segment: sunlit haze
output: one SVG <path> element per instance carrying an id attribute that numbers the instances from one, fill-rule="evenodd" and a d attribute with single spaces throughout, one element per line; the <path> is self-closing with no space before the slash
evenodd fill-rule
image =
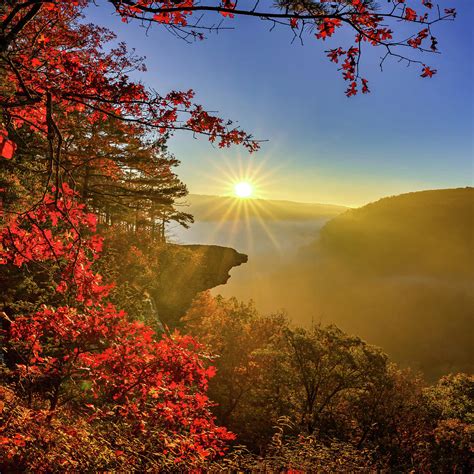
<path id="1" fill-rule="evenodd" d="M 285 29 L 277 27 L 271 32 L 261 26 L 261 20 L 235 18 L 230 26 L 236 28 L 188 45 L 159 28 L 139 29 L 111 15 L 111 7 L 91 8 L 89 20 L 108 25 L 123 40 L 146 56 L 148 72 L 140 77 L 159 91 L 194 88 L 196 100 L 223 117 L 232 119 L 263 142 L 260 151 L 252 156 L 240 148 L 220 149 L 184 133 L 176 133 L 169 143 L 170 149 L 181 161 L 179 175 L 193 194 L 230 195 L 233 190 L 222 174 L 212 179 L 210 170 L 229 164 L 234 175 L 238 175 L 240 166 L 261 167 L 262 175 L 271 170 L 272 180 L 251 197 L 360 206 L 385 196 L 418 190 L 465 186 L 472 182 L 472 94 L 473 74 L 472 43 L 471 21 L 474 15 L 474 1 L 455 1 L 458 13 L 455 23 L 439 24 L 441 54 L 429 58 L 431 64 L 438 69 L 437 75 L 428 82 L 420 78 L 415 65 L 408 68 L 394 61 L 387 63 L 382 73 L 379 66 L 381 51 L 367 49 L 364 59 L 364 68 L 371 82 L 371 94 L 348 98 L 344 94 L 344 81 L 338 77 L 335 65 L 324 59 L 324 50 L 338 45 L 330 40 L 324 42 L 306 41 L 302 47 Z"/>
<path id="2" fill-rule="evenodd" d="M 251 197 L 252 193 L 252 186 L 250 183 L 246 182 L 240 182 L 235 184 L 234 189 L 235 195 L 240 198 L 247 198 Z"/>

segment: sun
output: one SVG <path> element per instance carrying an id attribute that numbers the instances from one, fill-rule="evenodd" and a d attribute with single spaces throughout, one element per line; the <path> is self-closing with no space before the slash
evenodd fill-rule
<path id="1" fill-rule="evenodd" d="M 240 198 L 248 198 L 252 195 L 253 191 L 252 185 L 248 182 L 244 181 L 240 182 L 239 182 L 234 185 L 234 191 L 236 196 Z"/>

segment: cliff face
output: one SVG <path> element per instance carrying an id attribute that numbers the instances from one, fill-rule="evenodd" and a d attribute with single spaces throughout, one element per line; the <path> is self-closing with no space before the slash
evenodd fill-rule
<path id="1" fill-rule="evenodd" d="M 152 295 L 155 301 L 159 316 L 162 322 L 171 327 L 176 327 L 179 323 L 179 319 L 186 312 L 194 298 L 198 293 L 226 283 L 230 277 L 229 272 L 232 268 L 247 262 L 248 257 L 231 248 L 212 245 L 177 245 L 169 244 L 160 251 L 161 270 L 158 284 Z"/>

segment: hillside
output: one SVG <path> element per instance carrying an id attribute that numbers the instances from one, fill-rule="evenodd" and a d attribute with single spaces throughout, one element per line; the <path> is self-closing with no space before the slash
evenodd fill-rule
<path id="1" fill-rule="evenodd" d="M 383 347 L 395 360 L 422 370 L 430 379 L 452 370 L 472 371 L 474 358 L 472 353 L 474 300 L 474 254 L 473 235 L 474 189 L 467 188 L 419 192 L 386 198 L 358 209 L 349 210 L 329 221 L 313 234 L 313 242 L 294 250 L 290 260 L 277 262 L 272 259 L 258 259 L 258 254 L 249 253 L 249 261 L 258 260 L 258 271 L 251 272 L 250 265 L 234 270 L 229 284 L 216 290 L 227 296 L 234 295 L 243 299 L 253 298 L 260 309 L 267 312 L 285 309 L 293 321 L 300 324 L 323 323 L 336 323 L 345 330 Z"/>
<path id="2" fill-rule="evenodd" d="M 348 209 L 342 206 L 257 199 L 240 199 L 231 197 L 196 195 L 188 196 L 185 210 L 194 216 L 195 222 L 188 230 L 175 225 L 171 232 L 171 239 L 178 243 L 193 244 L 208 244 L 233 247 L 238 251 L 249 255 L 249 261 L 244 271 L 233 271 L 231 281 L 241 278 L 246 279 L 269 271 L 269 262 L 289 261 L 294 258 L 299 248 L 310 244 L 321 228 L 329 219 Z"/>
<path id="3" fill-rule="evenodd" d="M 247 218 L 259 218 L 265 221 L 295 221 L 312 220 L 323 217 L 332 217 L 348 209 L 342 206 L 328 204 L 308 203 L 303 203 L 290 201 L 258 199 L 242 199 L 233 197 L 202 195 L 192 194 L 187 197 L 188 211 L 193 214 L 197 222 L 220 221 L 224 219 L 230 221 L 241 220 Z"/>
<path id="4" fill-rule="evenodd" d="M 358 209 L 352 209 L 335 218 L 326 224 L 322 230 L 317 246 L 323 255 L 337 258 L 347 265 L 358 265 L 362 271 L 372 271 L 382 275 L 407 275 L 420 274 L 441 277 L 468 275 L 474 275 L 473 254 L 474 210 L 474 188 L 459 188 L 411 193 L 382 199 Z"/>

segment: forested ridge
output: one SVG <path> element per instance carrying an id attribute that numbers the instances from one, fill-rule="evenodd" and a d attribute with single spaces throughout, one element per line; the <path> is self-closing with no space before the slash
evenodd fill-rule
<path id="1" fill-rule="evenodd" d="M 446 278 L 472 278 L 474 270 L 471 264 L 472 258 L 474 235 L 473 223 L 474 217 L 474 188 L 461 188 L 416 192 L 385 198 L 357 209 L 351 210 L 331 220 L 322 230 L 318 244 L 325 255 L 343 259 L 347 265 L 358 266 L 364 271 L 387 275 L 421 275 Z"/>
<path id="2" fill-rule="evenodd" d="M 308 252 L 319 263 L 314 266 L 325 272 L 328 282 L 320 288 L 327 291 L 326 310 L 331 311 L 335 320 L 349 330 L 360 334 L 386 349 L 396 360 L 420 369 L 432 380 L 449 371 L 473 371 L 472 342 L 474 273 L 472 263 L 474 259 L 474 188 L 460 188 L 417 192 L 389 197 L 337 216 L 323 227 L 319 238 Z M 337 295 L 329 289 L 329 284 L 336 288 L 347 287 L 346 300 L 354 309 L 352 316 L 343 316 L 344 308 L 336 302 Z"/>
<path id="3" fill-rule="evenodd" d="M 472 344 L 473 307 L 474 203 L 472 187 L 414 192 L 385 198 L 361 207 L 346 210 L 317 226 L 320 220 L 309 220 L 297 228 L 294 221 L 281 220 L 272 228 L 278 247 L 272 246 L 264 228 L 257 228 L 253 235 L 253 248 L 245 241 L 245 224 L 238 228 L 243 237 L 235 242 L 246 244 L 249 255 L 248 271 L 236 269 L 228 285 L 218 291 L 226 297 L 235 296 L 242 300 L 253 299 L 259 311 L 268 314 L 284 307 L 293 322 L 307 327 L 316 322 L 336 324 L 342 329 L 384 349 L 393 361 L 421 371 L 428 380 L 435 381 L 445 373 L 462 371 L 471 373 L 473 369 Z"/>
<path id="4" fill-rule="evenodd" d="M 267 221 L 302 221 L 332 217 L 348 209 L 342 206 L 328 204 L 306 203 L 276 200 L 260 199 L 252 199 L 251 203 L 244 201 L 239 203 L 238 198 L 232 197 L 197 195 L 189 195 L 185 201 L 188 209 L 192 214 L 196 221 L 200 222 L 217 221 L 224 219 L 227 221 L 237 220 L 245 218 L 258 218 Z"/>
<path id="5" fill-rule="evenodd" d="M 93 1 L 7 0 L 0 4 L 0 182 L 1 194 L 0 259 L 0 471 L 7 472 L 218 472 L 223 470 L 267 472 L 346 472 L 350 471 L 465 472 L 472 470 L 473 377 L 466 373 L 447 374 L 428 385 L 419 373 L 393 365 L 383 350 L 332 325 L 314 324 L 304 329 L 290 323 L 284 313 L 260 315 L 251 304 L 214 296 L 202 291 L 227 281 L 229 269 L 246 261 L 246 256 L 226 247 L 180 246 L 167 241 L 168 224 L 189 226 L 194 218 L 180 205 L 188 190 L 177 174 L 179 160 L 167 149 L 171 135 L 186 131 L 223 149 L 235 145 L 255 153 L 263 142 L 195 101 L 194 90 L 159 92 L 134 79 L 147 71 L 143 59 L 104 27 L 87 23 L 84 14 Z M 350 45 L 324 51 L 330 61 L 340 65 L 348 97 L 371 92 L 361 69 L 362 44 L 383 50 L 383 62 L 394 58 L 414 65 L 421 79 L 431 78 L 438 72 L 417 55 L 438 50 L 435 25 L 456 18 L 454 8 L 435 8 L 432 2 L 391 1 L 383 14 L 371 0 L 292 2 L 246 7 L 227 0 L 206 5 L 192 1 L 111 0 L 107 2 L 123 22 L 164 28 L 184 40 L 204 40 L 205 33 L 220 32 L 222 23 L 206 23 L 192 13 L 228 18 L 252 16 L 283 26 L 298 39 L 309 33 L 314 40 L 327 40 L 344 27 L 352 32 Z M 401 24 L 414 30 L 408 38 L 397 28 Z"/>

